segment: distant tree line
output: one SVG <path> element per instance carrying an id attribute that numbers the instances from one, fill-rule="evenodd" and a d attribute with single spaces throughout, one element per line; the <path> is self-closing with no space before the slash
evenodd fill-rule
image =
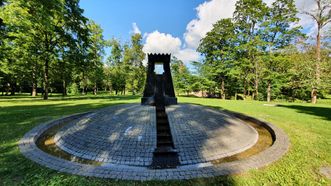
<path id="1" fill-rule="evenodd" d="M 296 16 L 298 12 L 293 0 L 277 0 L 269 7 L 261 0 L 239 0 L 236 4 L 236 8 L 232 19 L 225 19 L 219 20 L 201 41 L 198 51 L 203 54 L 203 63 L 192 63 L 196 66 L 197 74 L 190 74 L 180 61 L 174 59 L 174 79 L 177 90 L 188 93 L 192 91 L 206 91 L 208 96 L 216 96 L 224 99 L 234 97 L 244 99 L 248 96 L 255 100 L 290 99 L 310 100 L 316 104 L 317 95 L 322 96 L 330 92 L 331 86 L 331 61 L 330 30 L 328 37 L 322 38 L 321 31 L 331 20 L 331 0 L 315 0 L 318 8 L 311 12 L 302 12 L 309 15 L 315 20 L 318 27 L 316 39 L 316 46 L 311 44 L 306 36 L 300 32 L 301 27 L 297 26 L 299 20 Z"/>
<path id="2" fill-rule="evenodd" d="M 95 94 L 101 89 L 119 91 L 125 91 L 125 87 L 134 93 L 141 91 L 143 78 L 142 74 L 144 70 L 142 63 L 144 56 L 142 52 L 141 37 L 139 34 L 132 36 L 132 42 L 120 47 L 116 40 L 110 41 L 103 40 L 103 32 L 99 25 L 83 16 L 83 11 L 79 6 L 79 0 L 54 0 L 50 1 L 40 0 L 0 0 L 0 87 L 2 94 L 12 95 L 16 92 L 31 92 L 32 97 L 41 92 L 44 99 L 48 99 L 49 92 L 60 92 L 65 96 L 69 92 L 74 94 L 80 92 L 85 95 L 87 91 L 91 91 Z M 109 59 L 106 66 L 102 61 L 105 54 L 105 47 L 112 47 L 113 54 Z"/>
<path id="3" fill-rule="evenodd" d="M 219 97 L 223 99 L 242 99 L 251 98 L 255 100 L 293 99 L 310 100 L 315 104 L 318 98 L 330 93 L 331 85 L 331 30 L 326 30 L 328 25 L 331 21 L 331 0 L 315 0 L 318 9 L 308 12 L 298 12 L 293 0 L 275 0 L 269 8 L 262 0 L 238 0 L 232 19 L 220 19 L 201 41 L 197 50 L 202 54 L 202 62 L 192 62 L 193 72 L 180 60 L 173 56 L 171 66 L 175 89 L 177 94 L 189 94 L 193 92 L 199 92 L 203 95 L 210 97 Z M 75 94 L 85 94 L 89 92 L 96 94 L 101 90 L 117 94 L 140 94 L 144 88 L 146 68 L 143 64 L 144 56 L 141 34 L 132 34 L 130 42 L 124 43 L 114 38 L 108 41 L 103 38 L 103 32 L 99 25 L 83 16 L 83 11 L 79 6 L 79 0 L 54 0 L 50 1 L 40 0 L 0 0 L 0 89 L 4 95 L 12 95 L 16 92 L 30 92 L 33 97 L 41 93 L 44 99 L 48 99 L 49 92 L 61 92 L 65 97 L 68 93 Z M 297 13 L 306 14 L 314 20 L 317 26 L 317 33 L 313 41 L 301 32 L 302 28 L 298 24 Z M 104 60 L 106 47 L 110 48 L 110 56 Z"/>

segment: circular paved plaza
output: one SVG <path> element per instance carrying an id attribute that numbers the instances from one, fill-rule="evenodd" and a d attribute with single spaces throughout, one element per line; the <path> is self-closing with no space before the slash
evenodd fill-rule
<path id="1" fill-rule="evenodd" d="M 61 171 L 80 175 L 122 179 L 148 180 L 153 179 L 187 179 L 197 177 L 207 177 L 241 172 L 253 168 L 257 168 L 276 160 L 284 154 L 288 147 L 288 141 L 285 134 L 271 124 L 267 124 L 276 137 L 274 143 L 271 147 L 257 155 L 241 160 L 215 165 L 212 161 L 240 153 L 254 146 L 258 139 L 258 134 L 256 130 L 242 120 L 228 113 L 201 106 L 188 104 L 182 104 L 166 107 L 174 148 L 177 149 L 180 165 L 173 169 L 150 169 L 153 159 L 153 153 L 157 147 L 157 124 L 155 107 L 135 104 L 126 104 L 109 107 L 90 113 L 67 117 L 38 126 L 25 135 L 20 144 L 21 152 L 27 157 L 47 167 Z M 58 148 L 75 157 L 98 162 L 98 165 L 84 164 L 59 158 L 40 150 L 36 145 L 38 138 L 50 128 L 59 125 L 64 122 L 68 122 L 65 126 L 60 128 L 54 136 L 54 142 Z"/>

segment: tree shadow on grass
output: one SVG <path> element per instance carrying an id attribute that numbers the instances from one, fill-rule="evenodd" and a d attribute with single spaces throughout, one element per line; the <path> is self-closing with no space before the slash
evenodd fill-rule
<path id="1" fill-rule="evenodd" d="M 15 185 L 24 180 L 24 184 L 27 181 L 46 181 L 48 173 L 53 173 L 57 171 L 47 171 L 45 174 L 45 168 L 42 167 L 23 157 L 18 150 L 18 142 L 23 136 L 23 135 L 34 127 L 44 122 L 57 118 L 77 113 L 90 111 L 96 109 L 109 106 L 128 103 L 124 101 L 108 102 L 102 103 L 80 104 L 73 105 L 69 103 L 34 105 L 7 106 L 0 109 L 0 177 L 0 185 Z M 31 174 L 36 175 L 36 178 L 30 178 Z"/>
<path id="2" fill-rule="evenodd" d="M 308 106 L 294 105 L 277 105 L 278 107 L 282 107 L 292 109 L 294 109 L 299 113 L 307 114 L 316 116 L 322 118 L 322 119 L 331 121 L 331 108 L 325 107 Z"/>
<path id="3" fill-rule="evenodd" d="M 53 170 L 45 168 L 25 158 L 19 153 L 17 143 L 25 133 L 37 125 L 55 118 L 76 113 L 89 111 L 107 106 L 111 106 L 117 104 L 122 104 L 127 103 L 125 98 L 120 98 L 117 102 L 112 102 L 84 104 L 78 103 L 72 106 L 72 103 L 68 103 L 33 105 L 6 106 L 0 112 L 0 142 L 0 152 L 2 152 L 0 160 L 0 185 L 6 183 L 10 185 L 14 185 L 20 183 L 32 184 L 50 182 L 69 184 L 75 181 L 88 185 L 90 184 L 95 185 L 146 185 L 208 185 L 212 184 L 223 185 L 236 185 L 235 181 L 232 176 L 219 176 L 211 178 L 206 178 L 178 181 L 149 181 L 145 182 L 135 181 L 121 181 L 105 179 L 91 178 L 86 178 L 78 176 L 74 176 L 69 174 L 59 173 Z M 59 182 L 59 177 L 62 180 Z M 79 99 L 85 99 L 83 97 Z"/>

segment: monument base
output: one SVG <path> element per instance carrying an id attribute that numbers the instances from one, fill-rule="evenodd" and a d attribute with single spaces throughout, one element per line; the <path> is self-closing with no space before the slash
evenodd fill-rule
<path id="1" fill-rule="evenodd" d="M 167 97 L 166 95 L 165 100 L 165 105 L 177 105 L 177 98 L 175 97 Z"/>
<path id="2" fill-rule="evenodd" d="M 150 97 L 142 97 L 141 100 L 141 105 L 155 105 L 155 101 L 154 96 Z"/>
<path id="3" fill-rule="evenodd" d="M 154 107 L 155 103 L 155 96 L 150 96 L 152 97 L 142 97 L 141 100 L 141 105 L 153 105 Z M 177 103 L 177 98 L 175 97 L 170 97 L 166 96 L 164 97 L 165 101 L 165 106 L 170 105 L 176 105 Z"/>

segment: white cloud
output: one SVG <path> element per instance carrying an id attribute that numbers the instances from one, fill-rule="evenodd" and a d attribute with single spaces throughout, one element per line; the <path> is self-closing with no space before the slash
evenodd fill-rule
<path id="1" fill-rule="evenodd" d="M 176 55 L 176 57 L 184 62 L 198 61 L 200 57 L 200 54 L 194 49 L 190 49 L 187 48 L 183 49 L 174 54 L 175 57 Z"/>
<path id="2" fill-rule="evenodd" d="M 196 49 L 198 46 L 200 42 L 201 38 L 203 38 L 206 34 L 208 32 L 212 29 L 213 25 L 214 24 L 219 20 L 223 18 L 231 18 L 235 9 L 235 4 L 236 0 L 213 0 L 202 3 L 196 8 L 197 14 L 197 18 L 189 22 L 186 28 L 186 32 L 184 33 L 184 37 L 186 45 L 190 48 Z"/>
<path id="3" fill-rule="evenodd" d="M 146 42 L 143 48 L 143 51 L 146 53 L 175 53 L 179 51 L 181 46 L 181 41 L 179 38 L 175 37 L 174 37 L 170 34 L 161 33 L 158 31 L 154 31 L 154 32 L 146 34 Z"/>
<path id="4" fill-rule="evenodd" d="M 135 23 L 132 23 L 132 33 L 137 34 L 141 34 L 141 32 L 137 24 L 138 23 L 133 22 Z"/>
<path id="5" fill-rule="evenodd" d="M 270 5 L 276 0 L 263 0 L 268 6 L 272 6 Z"/>
<path id="6" fill-rule="evenodd" d="M 179 59 L 185 62 L 194 61 L 199 60 L 200 56 L 196 50 L 199 44 L 201 39 L 212 29 L 213 25 L 219 20 L 225 18 L 231 18 L 235 9 L 235 4 L 238 0 L 211 0 L 203 3 L 199 5 L 196 9 L 197 13 L 196 18 L 192 20 L 187 24 L 186 31 L 183 35 L 183 43 L 179 37 L 173 37 L 171 34 L 161 33 L 159 31 L 155 31 L 151 33 L 144 33 L 142 38 L 147 39 L 143 49 L 145 53 L 171 53 Z M 314 34 L 316 29 L 316 25 L 313 20 L 306 15 L 302 14 L 303 11 L 309 11 L 315 9 L 316 6 L 314 0 L 296 0 L 295 2 L 299 12 L 298 16 L 300 19 L 299 25 L 300 25 L 309 30 L 309 35 Z M 262 0 L 269 6 L 276 0 Z M 137 30 L 140 32 L 139 28 L 137 27 L 136 23 L 133 23 L 133 30 Z"/>
<path id="7" fill-rule="evenodd" d="M 184 39 L 185 41 L 184 46 L 195 49 L 199 46 L 200 41 L 206 34 L 208 32 L 212 29 L 214 23 L 223 18 L 231 18 L 235 9 L 235 4 L 238 0 L 210 0 L 212 1 L 207 1 L 199 5 L 196 9 L 197 13 L 197 17 L 189 22 L 187 26 L 186 31 L 184 34 Z M 312 0 L 296 0 L 295 3 L 297 7 L 299 12 L 298 16 L 300 19 L 299 25 L 303 26 L 304 28 L 309 29 L 308 35 L 313 35 L 316 31 L 316 25 L 313 20 L 306 15 L 302 14 L 303 11 L 308 11 L 312 10 L 316 8 L 316 3 Z M 269 6 L 276 0 L 262 0 Z"/>
<path id="8" fill-rule="evenodd" d="M 181 48 L 182 44 L 181 40 L 177 37 L 175 37 L 170 34 L 160 33 L 159 31 L 155 31 L 151 33 L 144 34 L 146 37 L 146 41 L 143 50 L 146 53 L 171 53 L 172 55 L 185 62 L 195 61 L 199 59 L 199 54 L 195 49 Z"/>

